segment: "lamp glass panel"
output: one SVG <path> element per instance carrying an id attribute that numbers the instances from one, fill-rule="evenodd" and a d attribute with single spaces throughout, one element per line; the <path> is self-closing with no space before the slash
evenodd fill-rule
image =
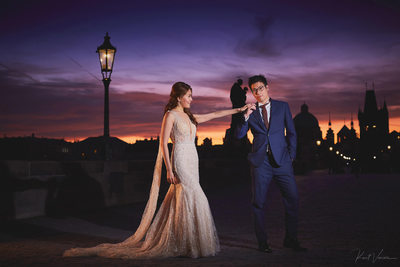
<path id="1" fill-rule="evenodd" d="M 107 52 L 107 70 L 105 71 L 112 71 L 113 65 L 114 60 L 115 50 L 112 50 L 108 49 Z"/>
<path id="2" fill-rule="evenodd" d="M 101 70 L 104 71 L 106 70 L 107 62 L 106 49 L 100 49 L 98 50 L 101 67 Z"/>

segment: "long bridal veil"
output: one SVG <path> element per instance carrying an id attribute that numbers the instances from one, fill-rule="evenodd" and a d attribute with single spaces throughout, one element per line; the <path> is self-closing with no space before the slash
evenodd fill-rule
<path id="1" fill-rule="evenodd" d="M 161 141 L 160 143 L 156 161 L 153 174 L 153 179 L 151 188 L 149 198 L 144 211 L 140 224 L 135 233 L 124 241 L 121 243 L 128 243 L 133 245 L 139 243 L 145 236 L 150 225 L 152 221 L 156 210 L 159 193 L 160 184 L 162 168 L 162 161 L 163 159 L 161 145 Z"/>

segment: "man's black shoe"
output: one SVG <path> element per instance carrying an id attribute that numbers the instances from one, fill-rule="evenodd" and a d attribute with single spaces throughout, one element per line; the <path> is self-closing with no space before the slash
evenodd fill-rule
<path id="1" fill-rule="evenodd" d="M 297 238 L 285 238 L 284 243 L 283 242 L 284 247 L 288 248 L 292 248 L 294 251 L 299 252 L 306 252 L 308 249 L 301 246 Z"/>
<path id="2" fill-rule="evenodd" d="M 267 244 L 260 244 L 259 247 L 259 251 L 267 253 L 272 253 L 272 251 L 271 247 Z"/>

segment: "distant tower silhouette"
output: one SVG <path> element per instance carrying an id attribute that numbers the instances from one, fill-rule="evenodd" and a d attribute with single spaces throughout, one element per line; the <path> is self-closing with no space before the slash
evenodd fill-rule
<path id="1" fill-rule="evenodd" d="M 348 128 L 345 123 L 345 119 L 344 121 L 344 125 L 338 133 L 337 136 L 337 143 L 341 143 L 347 140 L 350 141 L 354 141 L 357 137 L 356 132 L 353 126 L 354 126 L 352 114 L 351 112 L 351 129 Z"/>
<path id="2" fill-rule="evenodd" d="M 389 128 L 388 111 L 387 106 L 385 101 L 382 109 L 378 109 L 374 87 L 373 83 L 373 90 L 366 90 L 364 109 L 363 111 L 359 110 L 358 115 L 360 130 L 360 139 L 381 138 L 389 134 Z"/>
<path id="3" fill-rule="evenodd" d="M 327 131 L 326 138 L 328 146 L 333 146 L 334 144 L 334 133 L 332 129 L 331 128 L 331 120 L 330 111 L 329 113 L 329 124 L 328 122 L 329 129 Z"/>
<path id="4" fill-rule="evenodd" d="M 350 139 L 356 139 L 357 137 L 356 130 L 355 132 L 353 118 L 353 113 L 351 113 L 351 124 L 350 135 Z"/>
<path id="5" fill-rule="evenodd" d="M 377 161 L 378 160 L 382 150 L 387 146 L 389 135 L 389 118 L 387 106 L 385 100 L 382 108 L 378 109 L 375 93 L 375 87 L 373 82 L 372 90 L 368 90 L 367 84 L 365 97 L 364 110 L 359 109 L 358 115 L 360 130 L 361 152 L 366 168 L 371 170 L 379 168 Z"/>
<path id="6" fill-rule="evenodd" d="M 341 143 L 348 139 L 350 135 L 350 131 L 348 127 L 345 125 L 344 125 L 337 134 L 337 143 Z"/>

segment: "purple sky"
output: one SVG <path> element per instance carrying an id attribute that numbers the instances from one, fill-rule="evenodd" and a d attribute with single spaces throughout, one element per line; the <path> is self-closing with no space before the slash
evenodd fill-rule
<path id="1" fill-rule="evenodd" d="M 379 106 L 385 98 L 389 107 L 390 130 L 400 130 L 400 5 L 391 0 L 326 1 L 157 1 L 80 1 L 9 1 L 0 11 L 2 40 L 0 44 L 0 134 L 10 136 L 31 135 L 61 138 L 70 140 L 101 135 L 103 131 L 103 88 L 96 48 L 102 43 L 106 30 L 111 35 L 111 43 L 118 49 L 110 89 L 110 134 L 131 142 L 137 138 L 155 136 L 159 133 L 163 107 L 166 103 L 171 86 L 176 81 L 183 80 L 193 87 L 194 102 L 192 108 L 194 112 L 205 112 L 230 107 L 229 90 L 234 81 L 240 76 L 246 81 L 249 76 L 262 73 L 270 79 L 270 96 L 289 102 L 293 115 L 299 113 L 301 104 L 307 102 L 310 111 L 319 119 L 325 137 L 329 110 L 332 115 L 335 133 L 343 126 L 344 120 L 348 126 L 352 112 L 358 132 L 357 111 L 364 104 L 365 82 L 374 83 Z M 199 137 L 211 136 L 219 143 L 231 119 L 227 117 L 199 126 Z M 248 101 L 255 100 L 248 94 Z"/>

